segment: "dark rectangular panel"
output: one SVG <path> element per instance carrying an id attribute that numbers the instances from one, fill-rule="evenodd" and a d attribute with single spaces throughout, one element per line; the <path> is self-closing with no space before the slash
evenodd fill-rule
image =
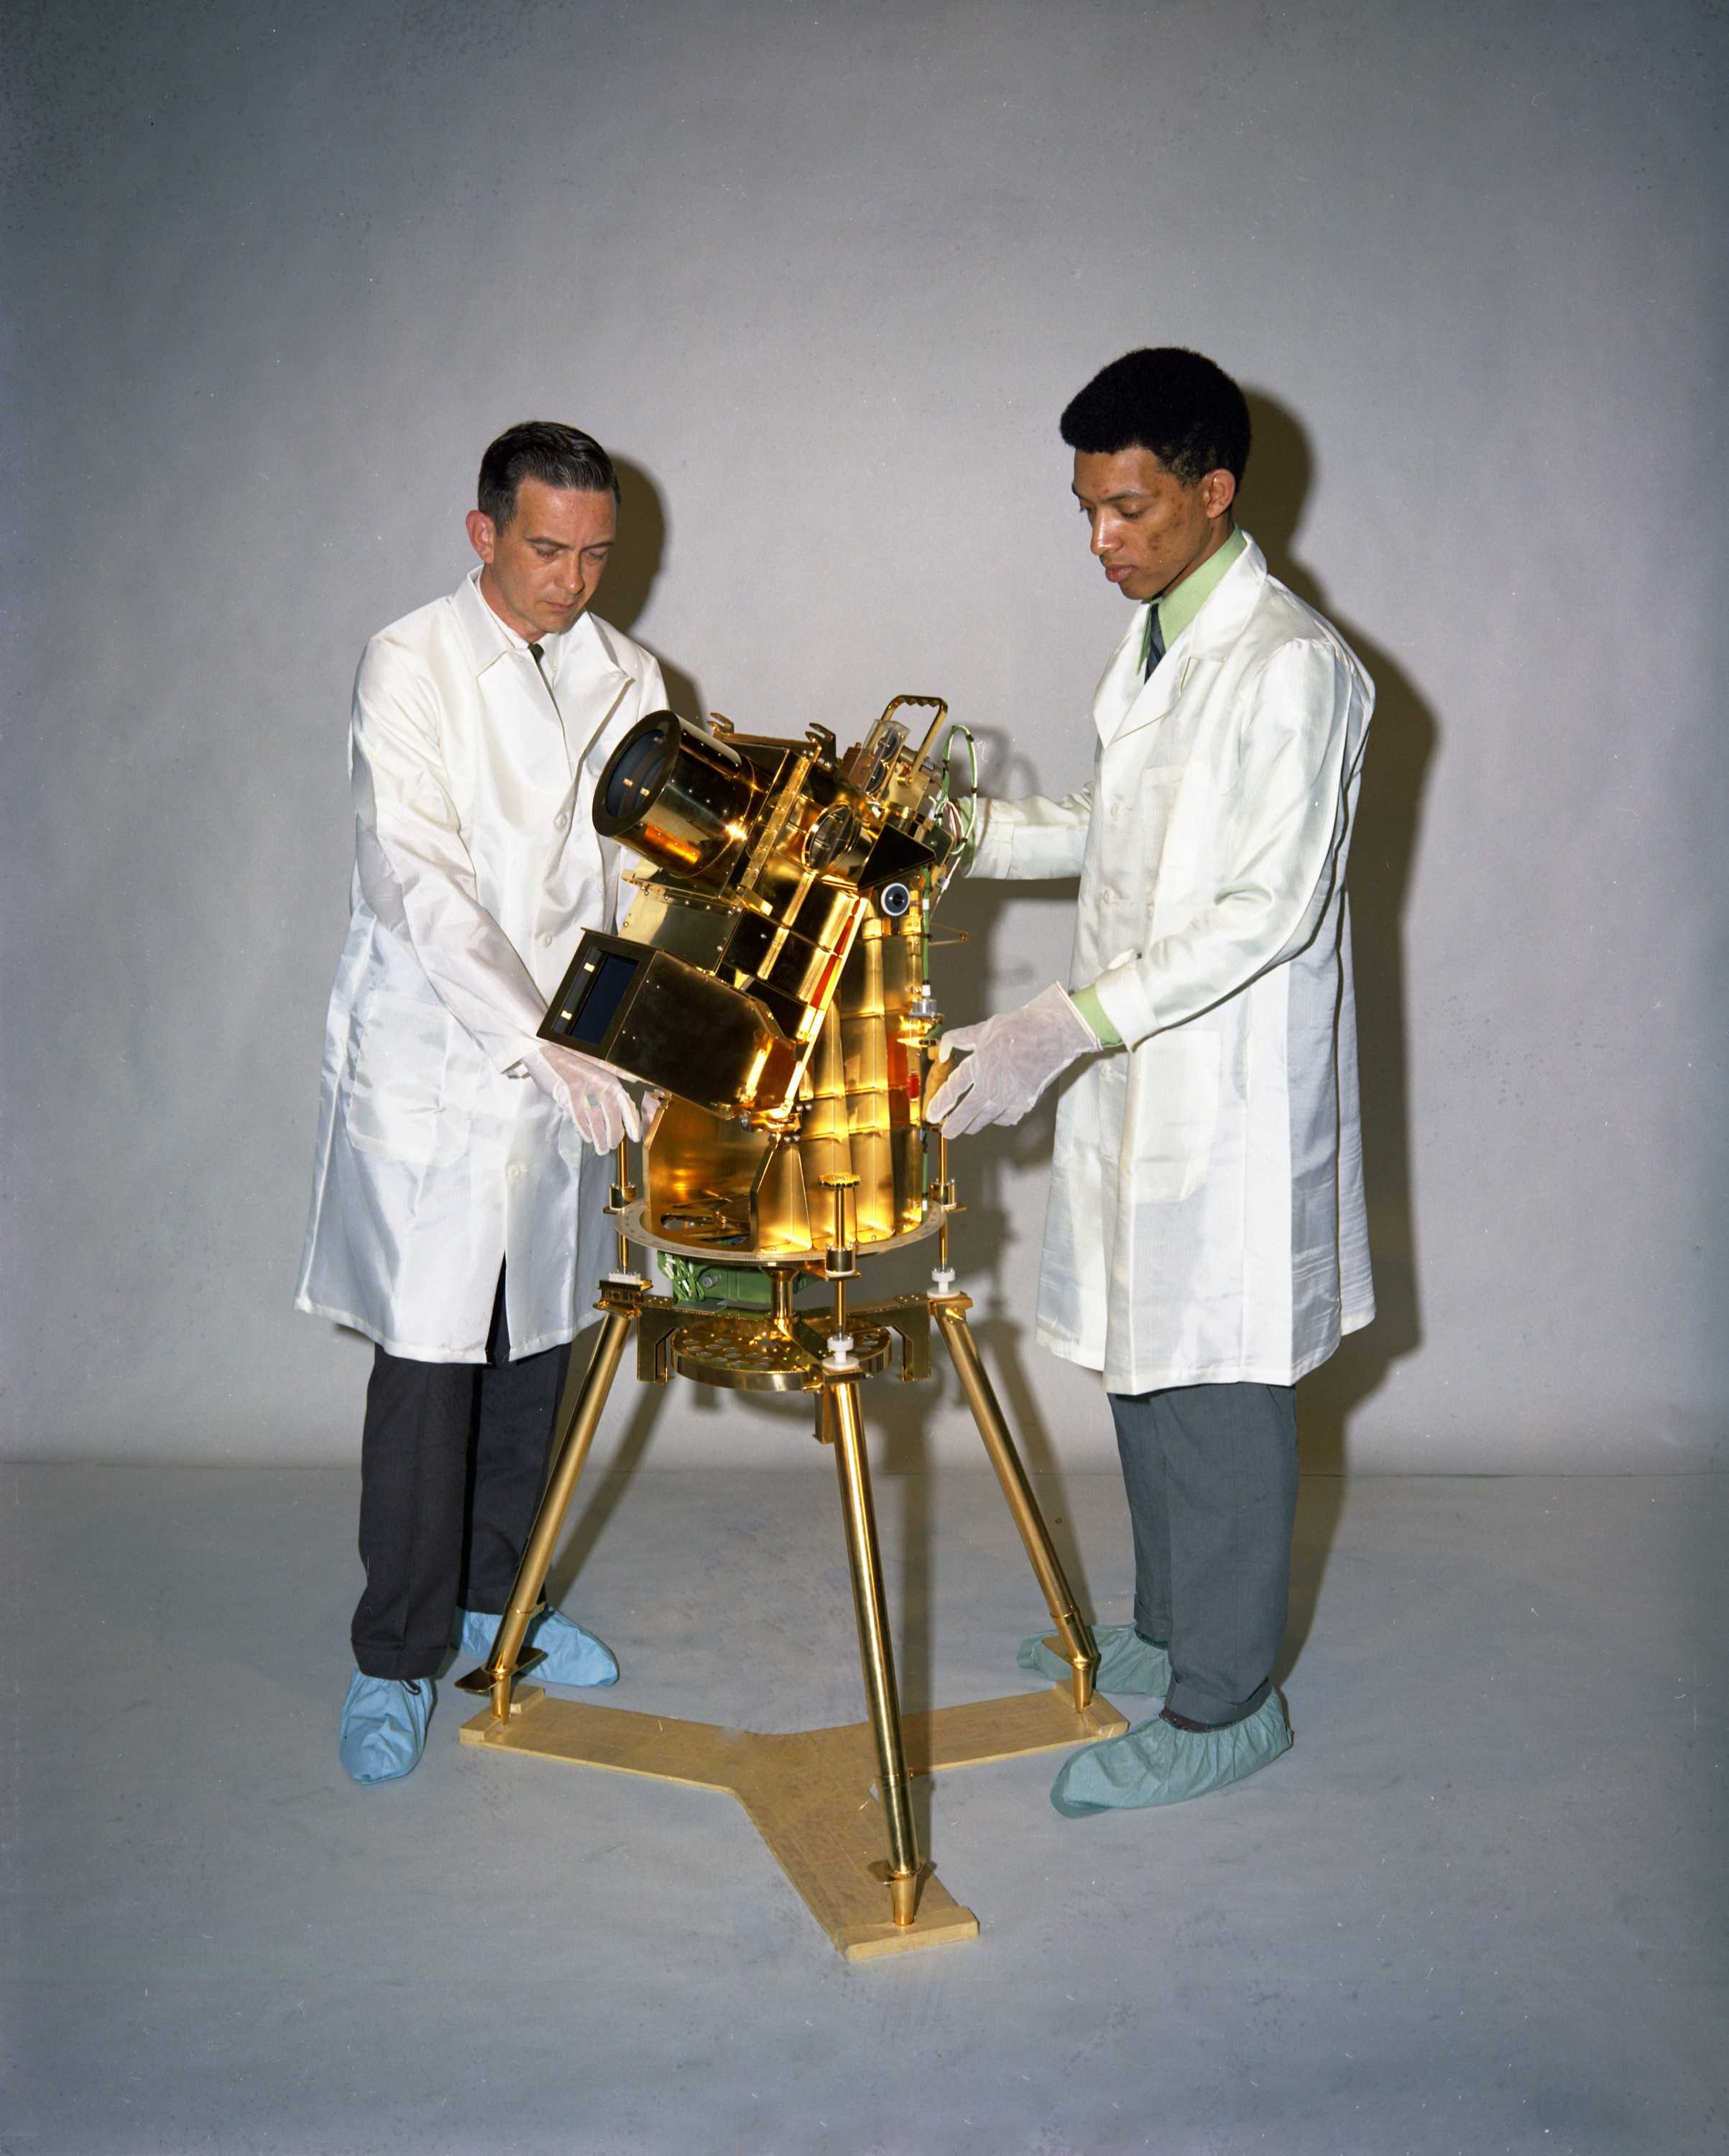
<path id="1" fill-rule="evenodd" d="M 609 1026 L 639 968 L 639 959 L 608 952 L 602 956 L 586 993 L 573 1016 L 567 1038 L 583 1049 L 598 1053 Z"/>

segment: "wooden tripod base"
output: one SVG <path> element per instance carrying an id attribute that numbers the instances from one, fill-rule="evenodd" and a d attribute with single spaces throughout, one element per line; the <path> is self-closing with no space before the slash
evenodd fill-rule
<path id="1" fill-rule="evenodd" d="M 507 1723 L 484 1711 L 461 1727 L 463 1743 L 718 1790 L 736 1797 L 838 1951 L 852 1961 L 976 1938 L 977 1918 L 955 1902 L 934 1876 L 926 1876 L 912 1925 L 900 1927 L 887 1920 L 882 1863 L 884 1820 L 870 1792 L 878 1770 L 875 1743 L 869 1722 L 786 1734 L 762 1734 L 557 1698 L 527 1686 L 517 1691 Z M 1097 1697 L 1077 1712 L 1067 1686 L 905 1715 L 901 1723 L 908 1770 L 915 1775 L 1088 1743 L 1121 1733 L 1129 1725 L 1107 1702 Z"/>

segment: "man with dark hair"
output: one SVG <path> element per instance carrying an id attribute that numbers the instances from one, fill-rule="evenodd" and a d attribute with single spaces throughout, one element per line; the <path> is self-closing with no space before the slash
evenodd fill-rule
<path id="1" fill-rule="evenodd" d="M 1136 1562 L 1133 1624 L 1100 1628 L 1101 1690 L 1159 1698 L 1158 1715 L 1065 1761 L 1051 1794 L 1064 1815 L 1172 1802 L 1229 1784 L 1281 1754 L 1291 1740 L 1272 1676 L 1285 1624 L 1297 1467 L 1293 1383 L 1373 1315 L 1362 1185 L 1346 863 L 1373 688 L 1336 629 L 1278 582 L 1233 513 L 1249 447 L 1249 411 L 1238 386 L 1208 359 L 1168 347 L 1131 352 L 1101 372 L 1061 418 L 1094 555 L 1137 611 L 1096 692 L 1094 778 L 1073 795 L 976 804 L 971 873 L 1000 877 L 1080 876 L 1070 993 L 1054 983 L 1019 1009 L 948 1034 L 947 1048 L 972 1050 L 934 1094 L 928 1113 L 952 1134 L 1018 1119 L 1071 1064 L 1085 1064 L 1059 1104 L 1039 1291 L 1038 1337 L 1057 1353 L 1104 1374 L 1125 1478 Z M 1067 1669 L 1037 1637 L 1022 1643 L 1021 1666 L 1060 1679 Z"/>
<path id="2" fill-rule="evenodd" d="M 339 1755 L 362 1784 L 405 1775 L 422 1756 L 435 1671 L 454 1643 L 476 1656 L 490 1648 L 538 1501 L 567 1353 L 602 1261 L 608 1156 L 625 1133 L 640 1135 L 639 1108 L 616 1072 L 536 1035 L 582 932 L 613 924 L 620 862 L 592 824 L 592 790 L 612 748 L 636 721 L 666 702 L 655 659 L 588 610 L 617 529 L 617 475 L 601 444 L 572 428 L 534 421 L 510 429 L 487 449 L 466 532 L 480 563 L 455 591 L 384 629 L 366 647 L 356 682 L 349 754 L 357 839 L 351 919 L 329 1009 L 311 1211 L 296 1305 L 367 1334 L 376 1343 L 362 1438 L 360 1546 L 367 1583 L 351 1627 L 357 1668 L 342 1707 Z M 531 1628 L 546 1681 L 611 1684 L 618 1668 L 604 1644 L 550 1609 Z"/>
<path id="3" fill-rule="evenodd" d="M 475 514 L 490 521 L 497 531 L 505 529 L 513 520 L 521 483 L 526 477 L 561 491 L 612 495 L 615 514 L 621 497 L 615 468 L 602 445 L 581 431 L 553 423 L 528 422 L 514 426 L 489 445 L 483 455 L 477 486 Z"/>

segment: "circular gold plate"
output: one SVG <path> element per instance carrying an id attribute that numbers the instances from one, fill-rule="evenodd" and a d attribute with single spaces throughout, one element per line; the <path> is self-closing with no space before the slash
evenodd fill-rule
<path id="1" fill-rule="evenodd" d="M 669 1344 L 672 1368 L 687 1378 L 728 1389 L 780 1392 L 820 1389 L 823 1368 L 818 1333 L 807 1321 L 799 1327 L 816 1345 L 808 1344 L 796 1334 L 778 1329 L 766 1317 L 752 1314 L 694 1317 L 680 1323 Z M 891 1350 L 892 1337 L 885 1328 L 858 1323 L 849 1327 L 854 1341 L 853 1358 L 861 1375 L 872 1375 L 887 1364 Z"/>

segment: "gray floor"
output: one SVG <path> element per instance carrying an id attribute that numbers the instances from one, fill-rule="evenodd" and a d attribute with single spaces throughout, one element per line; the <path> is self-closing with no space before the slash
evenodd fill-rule
<path id="1" fill-rule="evenodd" d="M 34 1468 L 8 1473 L 3 1520 L 11 1558 L 7 2152 L 340 2152 L 863 2153 L 1158 2151 L 1163 2156 L 1721 2151 L 1727 2147 L 1721 1553 L 1729 1516 L 1724 1478 L 1307 1481 L 1286 1685 L 1296 1748 L 1240 1789 L 1173 1811 L 1065 1823 L 1046 1803 L 1052 1758 L 963 1771 L 931 1785 L 927 1822 L 943 1878 L 983 1920 L 977 1943 L 854 1968 L 840 1963 L 728 1799 L 459 1748 L 466 1700 L 444 1687 L 424 1765 L 404 1784 L 360 1791 L 335 1762 L 356 1491 L 346 1472 Z M 564 1564 L 581 1560 L 570 1602 L 613 1640 L 627 1670 L 617 1702 L 767 1729 L 853 1718 L 860 1710 L 833 1486 L 823 1474 L 674 1471 L 598 1490 Z M 1013 1688 L 1013 1644 L 1041 1610 L 989 1477 L 948 1472 L 879 1483 L 908 1699 L 962 1700 Z M 1127 1542 L 1113 1479 L 1045 1483 L 1101 1617 L 1126 1614 Z"/>

